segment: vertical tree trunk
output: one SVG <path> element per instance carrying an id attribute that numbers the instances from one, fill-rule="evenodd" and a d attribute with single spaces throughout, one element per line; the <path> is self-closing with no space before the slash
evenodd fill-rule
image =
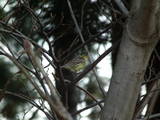
<path id="1" fill-rule="evenodd" d="M 159 33 L 157 28 L 159 19 L 156 14 L 158 13 L 159 5 L 159 1 L 157 0 L 151 1 L 153 0 L 136 0 L 134 1 L 133 2 L 132 11 L 128 20 L 128 22 L 126 26 L 120 46 L 114 71 L 113 70 L 113 75 L 111 80 L 111 84 L 107 95 L 105 99 L 105 104 L 104 109 L 101 116 L 101 120 L 131 120 L 134 112 L 134 110 L 138 96 L 145 71 L 151 54 L 159 38 Z"/>

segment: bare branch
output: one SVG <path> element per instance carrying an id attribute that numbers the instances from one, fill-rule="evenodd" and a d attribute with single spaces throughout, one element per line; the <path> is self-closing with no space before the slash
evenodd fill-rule
<path id="1" fill-rule="evenodd" d="M 122 11 L 125 16 L 128 16 L 129 12 L 122 1 L 123 0 L 114 0 L 117 5 L 121 11 Z"/>
<path id="2" fill-rule="evenodd" d="M 94 107 L 95 106 L 104 102 L 104 100 L 100 100 L 102 101 L 99 101 L 88 106 L 78 111 L 77 111 L 71 115 L 76 115 L 86 110 Z"/>
<path id="3" fill-rule="evenodd" d="M 73 20 L 77 30 L 81 39 L 82 43 L 85 43 L 85 41 L 80 29 L 77 21 L 72 8 L 71 4 L 69 0 L 67 0 L 68 6 Z M 95 68 L 93 66 L 92 70 L 96 78 L 99 88 L 101 91 L 103 95 L 104 96 L 105 96 L 105 92 L 100 83 L 100 81 L 96 72 Z M 89 61 L 91 65 L 92 62 L 92 57 L 89 51 L 87 46 L 84 46 L 85 49 L 89 57 Z"/>

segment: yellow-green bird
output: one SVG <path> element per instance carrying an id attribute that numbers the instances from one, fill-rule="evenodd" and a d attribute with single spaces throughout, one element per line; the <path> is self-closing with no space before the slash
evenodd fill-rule
<path id="1" fill-rule="evenodd" d="M 74 72 L 79 72 L 83 69 L 84 69 L 87 64 L 88 60 L 88 56 L 84 55 L 83 55 L 76 57 L 72 59 L 64 65 L 62 67 L 70 70 Z"/>

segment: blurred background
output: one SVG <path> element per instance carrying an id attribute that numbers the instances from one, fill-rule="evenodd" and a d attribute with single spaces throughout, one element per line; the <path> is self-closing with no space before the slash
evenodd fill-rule
<path id="1" fill-rule="evenodd" d="M 72 7 L 74 13 L 78 24 L 84 39 L 84 42 L 88 42 L 86 46 L 87 46 L 88 51 L 83 47 L 79 48 L 77 47 L 83 44 L 80 37 L 74 22 L 66 0 L 0 0 L 0 20 L 8 24 L 28 37 L 48 51 L 49 51 L 49 47 L 47 43 L 44 39 L 47 36 L 52 45 L 54 52 L 56 57 L 61 60 L 67 55 L 69 60 L 79 55 L 85 55 L 90 57 L 92 62 L 96 60 L 102 53 L 112 46 L 112 44 L 121 39 L 123 27 L 126 18 L 125 17 L 114 3 L 109 0 L 70 0 Z M 24 77 L 14 64 L 5 57 L 0 55 L 0 89 L 4 89 L 10 91 L 14 93 L 23 94 L 32 98 L 38 104 L 42 102 L 34 89 L 30 84 L 28 80 Z M 91 93 L 97 100 L 101 100 L 104 98 L 104 94 L 101 89 L 101 86 L 106 92 L 108 89 L 109 83 L 112 73 L 112 68 L 114 68 L 116 57 L 117 49 L 111 52 L 113 53 L 108 55 L 101 61 L 98 64 L 95 68 L 95 72 L 91 72 L 84 77 L 78 84 L 78 85 Z M 47 120 L 46 116 L 40 111 L 24 100 L 17 97 L 10 95 L 5 96 L 1 93 L 0 98 L 2 97 L 0 104 L 0 120 Z M 69 104 L 71 108 L 72 113 L 86 107 L 95 103 L 94 101 L 80 90 L 73 90 L 72 94 L 75 98 L 71 100 L 73 104 Z M 10 45 L 15 54 L 21 53 L 22 47 L 18 44 L 16 39 L 18 39 L 13 36 L 2 32 L 0 32 L 0 47 L 7 51 L 6 45 Z M 101 110 L 99 106 L 95 106 L 82 112 L 75 117 L 75 120 L 97 120 L 99 117 L 99 111 Z M 42 56 L 42 63 L 45 67 L 45 71 L 47 71 L 48 75 L 53 81 L 54 84 L 57 84 L 52 74 L 56 74 L 56 70 L 51 67 L 46 59 Z M 21 59 L 26 66 L 31 67 L 25 55 Z M 128 1 L 124 1 L 125 5 L 129 8 L 130 7 Z M 71 55 L 69 55 L 75 48 L 79 49 Z M 35 15 L 40 19 L 36 19 L 34 15 Z M 46 36 L 42 32 L 44 30 Z M 37 24 L 40 22 L 42 24 Z M 89 59 L 88 62 L 89 65 Z"/>

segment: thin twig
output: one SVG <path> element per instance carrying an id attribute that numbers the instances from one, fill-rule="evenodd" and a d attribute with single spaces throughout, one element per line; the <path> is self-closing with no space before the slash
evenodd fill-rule
<path id="1" fill-rule="evenodd" d="M 68 6 L 73 20 L 77 30 L 81 39 L 82 43 L 85 43 L 85 41 L 80 29 L 77 21 L 72 8 L 71 4 L 69 0 L 67 0 Z M 96 70 L 93 66 L 92 70 L 95 76 L 99 87 L 103 95 L 104 96 L 105 96 L 105 92 L 100 83 L 100 81 L 96 72 Z M 92 63 L 92 58 L 89 51 L 87 46 L 84 46 L 85 49 L 88 55 L 90 64 Z"/>
<path id="2" fill-rule="evenodd" d="M 140 115 L 142 112 L 142 111 L 152 97 L 155 93 L 154 93 L 156 89 L 157 92 L 157 86 L 158 88 L 160 84 L 159 80 L 155 82 L 148 93 L 146 94 L 148 95 L 145 95 L 140 104 L 141 105 L 137 107 L 139 108 L 137 108 L 135 113 L 136 117 Z"/>
<path id="3" fill-rule="evenodd" d="M 63 62 L 66 58 L 67 59 L 72 55 L 85 46 L 92 42 L 97 42 L 92 39 L 99 36 L 100 36 L 100 35 L 109 30 L 112 26 L 113 25 L 109 24 L 106 29 L 105 29 L 101 32 L 97 33 L 96 35 L 92 36 L 86 41 L 75 48 L 74 50 L 70 51 L 70 53 L 65 56 L 62 60 Z M 63 56 L 63 55 L 62 54 L 62 56 Z M 60 62 L 61 62 L 61 61 L 60 60 Z"/>
<path id="4" fill-rule="evenodd" d="M 94 103 L 80 110 L 75 112 L 76 113 L 71 114 L 74 116 L 82 112 L 84 112 L 84 111 L 93 107 L 104 102 L 104 100 L 100 100 L 102 101 L 98 101 L 97 103 Z"/>
<path id="5" fill-rule="evenodd" d="M 32 98 L 29 97 L 18 93 L 14 93 L 10 91 L 5 90 L 5 94 L 7 95 L 11 95 L 22 99 L 28 102 L 40 110 L 45 114 L 46 114 L 47 117 L 53 119 L 53 117 L 49 114 L 40 106 L 35 102 L 34 102 Z M 3 92 L 3 89 L 0 89 L 0 92 Z"/>
<path id="6" fill-rule="evenodd" d="M 146 120 L 155 119 L 160 117 L 160 113 L 155 113 L 157 114 L 153 114 L 141 119 L 135 119 L 138 120 Z"/>
<path id="7" fill-rule="evenodd" d="M 84 92 L 97 103 L 98 103 L 97 99 L 88 91 L 77 85 L 75 85 L 76 87 Z M 98 104 L 101 109 L 103 109 L 103 106 L 100 104 Z"/>
<path id="8" fill-rule="evenodd" d="M 83 72 L 78 75 L 74 80 L 72 83 L 74 83 L 74 84 L 81 80 L 84 76 L 94 68 L 105 56 L 106 58 L 106 54 L 107 55 L 114 49 L 119 45 L 120 41 L 121 40 L 117 41 L 115 41 L 117 42 L 113 44 L 112 47 L 111 47 L 107 50 L 101 55 L 96 59 L 98 60 L 96 60 L 91 64 L 86 67 Z"/>

